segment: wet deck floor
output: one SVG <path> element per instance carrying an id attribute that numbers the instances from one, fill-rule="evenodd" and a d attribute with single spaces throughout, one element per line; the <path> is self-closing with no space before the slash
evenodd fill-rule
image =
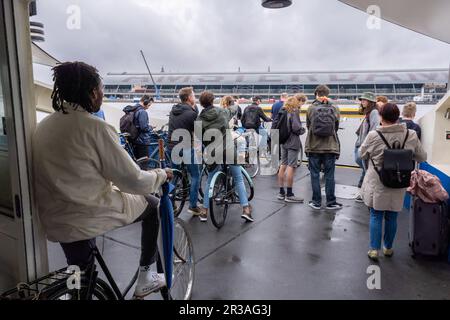
<path id="1" fill-rule="evenodd" d="M 450 266 L 447 262 L 421 258 L 413 259 L 408 244 L 408 212 L 399 215 L 397 237 L 394 245 L 395 253 L 393 259 L 383 258 L 376 264 L 367 259 L 369 226 L 369 213 L 365 206 L 350 200 L 338 200 L 344 204 L 344 209 L 336 212 L 312 210 L 305 204 L 287 205 L 275 199 L 278 191 L 276 177 L 259 176 L 255 179 L 256 194 L 253 200 L 255 223 L 245 224 L 240 217 L 240 206 L 232 206 L 225 226 L 218 232 L 210 222 L 206 224 L 184 212 L 181 216 L 188 224 L 194 244 L 195 255 L 197 260 L 193 299 L 248 299 L 252 300 L 271 299 L 450 299 Z M 140 241 L 140 225 L 133 225 L 110 233 L 103 239 L 99 238 L 99 247 L 104 249 L 104 257 L 121 289 L 125 287 L 135 271 L 138 262 Z M 297 174 L 294 192 L 309 201 L 311 195 L 310 179 L 306 168 L 302 166 Z M 381 290 L 368 290 L 367 285 L 367 268 L 374 264 L 379 266 L 381 271 Z M 336 184 L 354 185 L 358 178 L 359 171 L 351 169 L 336 169 Z M 54 244 L 49 244 L 50 266 L 52 270 L 65 266 L 61 248 Z"/>

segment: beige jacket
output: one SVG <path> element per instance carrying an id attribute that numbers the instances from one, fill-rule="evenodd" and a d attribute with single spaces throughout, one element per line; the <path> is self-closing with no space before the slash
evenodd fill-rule
<path id="1" fill-rule="evenodd" d="M 377 168 L 381 168 L 383 160 L 383 152 L 387 147 L 379 136 L 376 131 L 371 131 L 363 143 L 360 149 L 360 154 L 362 158 L 368 161 L 369 165 L 361 190 L 361 194 L 365 204 L 369 207 L 377 210 L 399 212 L 402 210 L 406 189 L 394 189 L 385 187 L 381 182 L 379 177 L 373 166 L 372 162 L 368 159 L 372 158 Z M 389 144 L 392 146 L 395 140 L 402 145 L 406 137 L 406 125 L 402 124 L 396 124 L 391 126 L 377 128 L 385 137 Z M 409 136 L 404 149 L 414 150 L 414 159 L 419 162 L 426 161 L 427 156 L 415 131 L 409 129 Z"/>
<path id="2" fill-rule="evenodd" d="M 113 126 L 79 108 L 75 111 L 67 104 L 68 114 L 56 112 L 44 119 L 38 126 L 34 136 L 33 143 L 35 194 L 38 206 L 39 218 L 50 241 L 67 243 L 96 237 L 114 229 L 133 223 L 145 210 L 147 203 L 143 195 L 155 192 L 166 179 L 166 173 L 160 169 L 149 172 L 141 171 L 120 144 L 118 136 Z"/>

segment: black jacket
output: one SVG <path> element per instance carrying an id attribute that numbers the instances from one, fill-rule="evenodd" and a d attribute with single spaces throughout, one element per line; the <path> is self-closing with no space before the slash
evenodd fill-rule
<path id="1" fill-rule="evenodd" d="M 261 125 L 261 119 L 266 122 L 271 122 L 272 120 L 266 116 L 264 112 L 261 107 L 256 104 L 252 104 L 245 109 L 242 116 L 241 121 L 244 128 L 248 129 L 252 129 L 259 130 L 259 129 Z"/>
<path id="2" fill-rule="evenodd" d="M 169 140 L 169 146 L 172 147 L 179 142 L 172 142 L 172 139 L 171 139 L 173 131 L 177 129 L 186 129 L 191 133 L 191 137 L 193 137 L 194 128 L 194 124 L 198 116 L 198 108 L 193 109 L 190 105 L 184 104 L 178 104 L 173 106 L 169 116 L 169 130 L 168 134 Z"/>

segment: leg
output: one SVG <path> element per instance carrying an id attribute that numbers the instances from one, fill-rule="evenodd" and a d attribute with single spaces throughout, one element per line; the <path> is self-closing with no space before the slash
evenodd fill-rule
<path id="1" fill-rule="evenodd" d="M 235 188 L 238 194 L 240 203 L 242 207 L 248 207 L 249 205 L 248 200 L 248 196 L 245 188 L 244 179 L 242 174 L 241 167 L 237 165 L 230 165 L 229 167 L 233 177 L 234 183 Z"/>
<path id="2" fill-rule="evenodd" d="M 135 222 L 142 221 L 141 244 L 141 249 L 140 266 L 143 267 L 152 265 L 156 261 L 157 253 L 157 240 L 159 228 L 159 222 L 158 211 L 159 199 L 153 196 L 146 196 L 146 198 L 148 205 L 146 209 L 143 213 Z"/>
<path id="3" fill-rule="evenodd" d="M 336 203 L 335 190 L 335 166 L 336 156 L 333 154 L 328 154 L 324 155 L 324 160 L 325 182 L 325 187 L 326 191 L 327 205 Z"/>
<path id="4" fill-rule="evenodd" d="M 281 165 L 279 170 L 278 177 L 278 183 L 281 191 L 282 188 L 284 191 L 284 183 L 285 177 L 287 166 L 285 165 Z"/>
<path id="5" fill-rule="evenodd" d="M 286 183 L 288 188 L 292 189 L 293 185 L 294 179 L 296 168 L 289 166 L 287 168 L 287 181 Z"/>
<path id="6" fill-rule="evenodd" d="M 313 195 L 312 199 L 314 203 L 315 204 L 320 206 L 322 201 L 320 183 L 320 178 L 321 160 L 320 155 L 314 154 L 310 154 L 309 157 L 309 167 L 311 178 L 311 183 L 312 187 Z"/>
<path id="7" fill-rule="evenodd" d="M 288 166 L 287 171 L 287 185 L 288 189 L 292 192 L 293 183 L 296 169 L 298 166 L 298 162 L 299 150 L 289 149 L 287 151 L 288 156 L 287 157 Z M 294 194 L 289 194 L 292 196 Z"/>
<path id="8" fill-rule="evenodd" d="M 209 190 L 211 183 L 211 181 L 214 176 L 221 168 L 221 166 L 220 165 L 216 165 L 216 166 L 213 170 L 208 172 L 208 177 L 205 189 L 204 190 L 203 208 L 207 209 L 209 208 Z"/>
<path id="9" fill-rule="evenodd" d="M 90 265 L 94 263 L 95 258 L 93 254 L 92 250 L 96 245 L 95 239 L 89 239 L 91 240 L 86 240 L 70 243 L 60 243 L 65 255 L 67 260 L 67 264 L 70 266 L 78 266 L 82 270 L 86 270 Z"/>
<path id="10" fill-rule="evenodd" d="M 370 227 L 369 225 L 370 233 L 370 249 L 373 250 L 381 250 L 382 230 L 383 213 L 382 211 L 378 211 L 372 208 L 370 210 Z"/>
<path id="11" fill-rule="evenodd" d="M 386 211 L 385 216 L 385 228 L 384 241 L 384 245 L 386 249 L 392 249 L 397 230 L 397 221 L 398 213 L 396 212 Z"/>
<path id="12" fill-rule="evenodd" d="M 358 183 L 358 188 L 361 188 L 362 186 L 363 181 L 365 176 L 365 170 L 364 166 L 363 161 L 359 155 L 359 148 L 355 148 L 355 161 L 362 170 L 362 171 L 359 182 Z"/>
<path id="13" fill-rule="evenodd" d="M 198 196 L 200 184 L 200 167 L 197 163 L 196 165 L 194 159 L 195 154 L 195 150 L 193 149 L 192 148 L 191 155 L 191 164 L 186 165 L 187 170 L 190 177 L 190 192 L 189 196 L 190 200 L 190 208 L 197 208 L 198 204 Z"/>
<path id="14" fill-rule="evenodd" d="M 138 159 L 145 157 L 148 157 L 149 155 L 149 147 L 145 145 L 133 145 L 134 153 L 134 154 L 137 160 Z"/>

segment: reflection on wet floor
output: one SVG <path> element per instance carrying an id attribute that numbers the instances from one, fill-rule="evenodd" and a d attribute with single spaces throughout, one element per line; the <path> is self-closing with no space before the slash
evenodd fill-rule
<path id="1" fill-rule="evenodd" d="M 450 264 L 432 259 L 412 259 L 408 241 L 408 212 L 400 213 L 398 223 L 399 228 L 395 246 L 395 255 L 392 259 L 381 258 L 378 264 L 381 269 L 382 290 L 371 290 L 367 289 L 367 268 L 373 263 L 366 257 L 369 238 L 369 213 L 365 206 L 352 200 L 342 200 L 344 207 L 341 211 L 314 210 L 303 204 L 288 205 L 275 199 L 278 190 L 275 176 L 257 176 L 256 181 L 256 195 L 253 204 L 256 221 L 252 224 L 244 223 L 240 217 L 241 209 L 237 206 L 231 207 L 225 226 L 219 232 L 210 223 L 202 223 L 185 212 L 181 216 L 188 224 L 194 243 L 195 256 L 197 260 L 193 299 L 372 299 L 450 299 Z M 125 287 L 135 270 L 138 262 L 140 241 L 140 225 L 135 225 L 109 233 L 105 240 L 104 254 L 114 276 L 121 287 Z M 303 165 L 297 175 L 294 192 L 308 200 L 311 195 L 310 179 L 307 171 Z M 350 186 L 356 184 L 359 171 L 338 168 L 336 172 L 336 183 Z M 51 269 L 65 265 L 61 250 L 54 245 L 50 245 Z"/>

